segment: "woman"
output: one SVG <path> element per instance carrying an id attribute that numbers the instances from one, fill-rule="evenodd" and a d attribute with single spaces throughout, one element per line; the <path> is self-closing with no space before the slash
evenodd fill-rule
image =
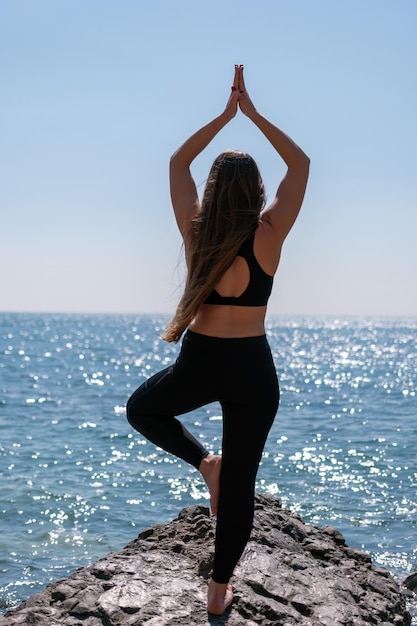
<path id="1" fill-rule="evenodd" d="M 163 336 L 166 341 L 177 342 L 186 329 L 179 356 L 174 364 L 147 380 L 130 398 L 127 405 L 128 419 L 132 426 L 152 442 L 196 467 L 205 479 L 210 495 L 211 511 L 217 518 L 213 573 L 208 588 L 208 612 L 219 615 L 232 603 L 233 593 L 229 580 L 249 538 L 253 521 L 255 480 L 265 441 L 277 411 L 279 398 L 278 382 L 264 327 L 265 314 L 274 276 L 278 266 L 282 245 L 300 210 L 308 177 L 309 159 L 295 143 L 256 110 L 245 88 L 242 66 L 235 66 L 234 80 L 230 96 L 224 112 L 194 134 L 175 152 L 170 161 L 170 181 L 171 197 L 177 223 L 184 241 L 188 273 L 184 291 L 175 315 Z M 255 162 L 246 153 L 230 151 L 221 154 L 212 166 L 200 205 L 195 184 L 190 172 L 191 163 L 225 125 L 236 115 L 238 108 L 259 128 L 287 165 L 287 171 L 270 206 L 264 210 L 265 197 L 263 184 Z M 214 401 L 220 401 L 223 413 L 222 456 L 214 455 L 207 451 L 175 417 Z"/>

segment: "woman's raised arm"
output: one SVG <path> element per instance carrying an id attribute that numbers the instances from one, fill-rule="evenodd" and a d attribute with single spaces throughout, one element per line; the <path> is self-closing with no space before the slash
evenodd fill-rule
<path id="1" fill-rule="evenodd" d="M 270 205 L 262 214 L 262 220 L 267 222 L 271 225 L 278 242 L 282 244 L 294 223 L 298 215 L 303 201 L 309 173 L 310 160 L 300 147 L 287 135 L 258 112 L 252 102 L 246 90 L 243 75 L 243 66 L 240 66 L 238 83 L 239 93 L 239 106 L 241 110 L 261 131 L 269 141 L 287 165 L 287 171 L 279 186 L 274 199 Z"/>
<path id="2" fill-rule="evenodd" d="M 192 162 L 207 146 L 223 127 L 236 115 L 238 104 L 239 93 L 238 89 L 239 67 L 235 65 L 235 73 L 233 87 L 225 109 L 222 113 L 192 135 L 172 156 L 170 160 L 170 185 L 171 199 L 177 223 L 183 238 L 187 236 L 193 218 L 199 208 L 199 201 L 196 186 L 190 171 L 190 166 Z"/>

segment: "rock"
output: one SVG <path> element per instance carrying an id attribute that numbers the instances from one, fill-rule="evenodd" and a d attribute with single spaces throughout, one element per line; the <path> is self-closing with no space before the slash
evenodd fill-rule
<path id="1" fill-rule="evenodd" d="M 0 617 L 0 626 L 24 625 L 38 626 L 202 626 L 209 624 L 281 626 L 370 626 L 410 626 L 411 618 L 405 607 L 405 600 L 396 582 L 385 569 L 374 567 L 368 554 L 348 547 L 341 533 L 328 525 L 321 528 L 305 524 L 298 515 L 283 508 L 277 498 L 257 494 L 254 527 L 250 541 L 235 572 L 233 583 L 235 595 L 234 602 L 226 614 L 217 618 L 206 613 L 206 586 L 212 563 L 215 521 L 204 506 L 193 506 L 182 510 L 177 519 L 165 525 L 157 525 L 143 532 L 120 552 L 107 555 L 91 566 L 78 569 L 68 578 L 50 584 L 42 591 Z"/>
<path id="2" fill-rule="evenodd" d="M 409 590 L 414 593 L 417 593 L 417 572 L 410 575 L 403 581 L 403 585 Z"/>

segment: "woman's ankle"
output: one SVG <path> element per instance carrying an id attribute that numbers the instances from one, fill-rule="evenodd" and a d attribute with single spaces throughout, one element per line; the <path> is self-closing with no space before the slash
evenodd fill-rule
<path id="1" fill-rule="evenodd" d="M 229 583 L 217 583 L 212 579 L 210 579 L 208 587 L 208 592 L 207 609 L 209 613 L 216 615 L 221 615 L 229 607 L 233 600 L 233 596 L 232 585 Z"/>

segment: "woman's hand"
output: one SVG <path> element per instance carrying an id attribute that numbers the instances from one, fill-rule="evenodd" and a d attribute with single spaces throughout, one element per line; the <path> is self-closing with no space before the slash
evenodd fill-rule
<path id="1" fill-rule="evenodd" d="M 238 78 L 237 85 L 239 92 L 239 96 L 238 100 L 240 109 L 242 113 L 249 117 L 254 113 L 256 113 L 256 110 L 247 92 L 245 85 L 243 73 L 244 65 L 236 66 L 237 68 Z"/>
<path id="2" fill-rule="evenodd" d="M 224 112 L 229 122 L 236 115 L 238 106 L 238 102 L 240 94 L 239 85 L 239 80 L 240 68 L 241 66 L 235 65 L 235 72 L 234 77 L 233 84 L 231 88 L 231 93 Z"/>
<path id="3" fill-rule="evenodd" d="M 235 65 L 235 71 L 233 83 L 231 89 L 231 93 L 224 112 L 228 122 L 236 115 L 238 107 L 246 116 L 250 117 L 256 110 L 246 90 L 243 74 L 244 66 L 242 65 Z"/>

